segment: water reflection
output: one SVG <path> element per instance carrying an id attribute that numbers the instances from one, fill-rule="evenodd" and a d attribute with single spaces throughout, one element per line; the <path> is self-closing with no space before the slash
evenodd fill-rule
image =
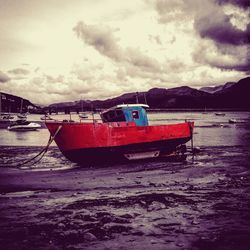
<path id="1" fill-rule="evenodd" d="M 7 146 L 44 146 L 46 145 L 49 138 L 49 133 L 47 129 L 42 129 L 35 131 L 26 131 L 22 132 L 14 131 L 9 131 L 6 129 L 0 129 L 0 145 Z"/>
<path id="2" fill-rule="evenodd" d="M 26 133 L 28 133 L 28 131 L 24 132 L 20 132 L 22 133 L 18 132 L 14 132 L 15 134 L 15 136 L 16 140 L 27 141 L 28 137 L 27 137 Z"/>

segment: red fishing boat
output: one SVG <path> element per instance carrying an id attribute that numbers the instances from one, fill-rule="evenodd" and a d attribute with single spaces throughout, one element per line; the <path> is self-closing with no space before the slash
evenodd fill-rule
<path id="1" fill-rule="evenodd" d="M 49 130 L 51 135 L 55 137 L 55 141 L 61 151 L 65 157 L 74 162 L 81 163 L 101 161 L 100 162 L 119 160 L 134 160 L 159 157 L 169 155 L 175 152 L 179 146 L 184 144 L 192 139 L 194 122 L 185 122 L 176 124 L 154 125 L 149 125 L 146 109 L 149 105 L 141 104 L 122 104 L 106 110 L 100 113 L 101 118 L 101 122 L 93 121 L 94 122 L 54 121 L 46 121 L 46 125 Z"/>

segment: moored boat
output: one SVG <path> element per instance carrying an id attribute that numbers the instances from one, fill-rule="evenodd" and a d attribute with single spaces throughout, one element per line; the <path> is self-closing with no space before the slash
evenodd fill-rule
<path id="1" fill-rule="evenodd" d="M 53 120 L 53 118 L 52 118 L 47 114 L 44 115 L 39 118 L 42 120 Z"/>
<path id="2" fill-rule="evenodd" d="M 1 113 L 3 114 L 0 114 L 0 120 L 10 120 L 14 119 L 14 116 L 10 114 L 6 113 L 8 114 L 5 113 Z"/>
<path id="3" fill-rule="evenodd" d="M 215 113 L 216 116 L 225 116 L 225 113 L 219 112 Z"/>
<path id="4" fill-rule="evenodd" d="M 87 119 L 88 118 L 88 114 L 86 113 L 80 113 L 79 116 L 80 119 Z"/>
<path id="5" fill-rule="evenodd" d="M 41 125 L 37 123 L 31 122 L 24 120 L 16 120 L 16 121 L 12 123 L 8 126 L 8 130 L 13 131 L 31 131 L 36 130 L 42 127 L 41 126 Z"/>
<path id="6" fill-rule="evenodd" d="M 17 114 L 18 121 L 19 120 L 26 120 L 27 119 L 27 115 L 24 113 L 21 113 Z"/>
<path id="7" fill-rule="evenodd" d="M 228 122 L 233 124 L 239 122 L 235 119 L 231 118 L 231 120 L 230 118 Z"/>
<path id="8" fill-rule="evenodd" d="M 6 128 L 10 123 L 11 122 L 10 119 L 3 115 L 0 115 L 0 128 Z"/>
<path id="9" fill-rule="evenodd" d="M 2 113 L 2 95 L 0 92 L 0 128 L 6 128 L 9 124 L 12 118 L 13 119 L 14 117 L 8 113 Z"/>
<path id="10" fill-rule="evenodd" d="M 159 157 L 171 154 L 176 151 L 177 147 L 191 140 L 193 133 L 194 122 L 186 122 L 175 124 L 153 125 L 149 125 L 146 111 L 147 105 L 143 104 L 122 104 L 104 111 L 100 115 L 103 122 L 69 122 L 47 121 L 46 125 L 52 136 L 56 134 L 55 141 L 61 151 L 65 157 L 74 162 L 81 163 L 100 161 L 101 162 L 119 160 L 133 160 Z"/>

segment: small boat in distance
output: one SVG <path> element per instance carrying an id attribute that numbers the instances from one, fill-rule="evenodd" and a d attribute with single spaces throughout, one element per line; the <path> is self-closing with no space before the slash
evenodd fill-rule
<path id="1" fill-rule="evenodd" d="M 80 113 L 79 116 L 80 119 L 87 119 L 88 118 L 88 114 L 86 113 Z"/>
<path id="2" fill-rule="evenodd" d="M 235 119 L 229 119 L 229 123 L 233 124 L 239 122 Z"/>
<path id="3" fill-rule="evenodd" d="M 21 99 L 20 113 L 18 114 L 17 115 L 18 120 L 26 120 L 27 118 L 27 114 L 23 112 L 23 99 Z"/>
<path id="4" fill-rule="evenodd" d="M 17 114 L 18 119 L 21 120 L 26 120 L 27 119 L 27 115 L 24 113 L 21 113 Z"/>
<path id="5" fill-rule="evenodd" d="M 216 116 L 225 116 L 225 113 L 219 112 L 215 113 Z"/>
<path id="6" fill-rule="evenodd" d="M 203 113 L 202 111 L 202 114 L 208 114 L 207 109 L 205 106 Z"/>
<path id="7" fill-rule="evenodd" d="M 46 121 L 45 123 L 51 135 L 55 137 L 55 142 L 65 157 L 74 162 L 82 164 L 93 162 L 113 162 L 117 160 L 135 160 L 169 156 L 175 152 L 185 143 L 192 139 L 194 123 L 186 121 L 182 123 L 175 124 L 149 125 L 146 109 L 149 105 L 141 104 L 121 104 L 106 110 L 100 113 L 102 122 L 92 121 L 94 122 L 83 122 L 65 121 Z"/>
<path id="8" fill-rule="evenodd" d="M 8 130 L 13 131 L 33 131 L 38 129 L 41 128 L 41 125 L 37 123 L 31 122 L 24 120 L 20 119 L 22 120 L 17 120 L 9 125 L 8 128 Z"/>
<path id="9" fill-rule="evenodd" d="M 4 127 L 6 128 L 8 126 L 12 119 L 14 119 L 14 115 L 13 117 L 10 113 L 2 113 L 2 98 L 6 98 L 0 93 L 0 126 L 1 128 Z"/>
<path id="10" fill-rule="evenodd" d="M 81 98 L 80 102 L 81 108 L 81 113 L 78 114 L 80 115 L 78 115 L 80 119 L 87 119 L 88 117 L 88 113 L 84 112 L 83 111 L 83 101 Z"/>
<path id="11" fill-rule="evenodd" d="M 0 128 L 5 128 L 10 124 L 11 120 L 5 116 L 4 115 L 0 115 Z"/>
<path id="12" fill-rule="evenodd" d="M 10 120 L 14 119 L 14 116 L 10 114 L 6 113 L 2 113 L 1 115 L 0 113 L 0 120 Z"/>
<path id="13" fill-rule="evenodd" d="M 46 115 L 40 117 L 41 120 L 53 120 L 53 118 L 51 118 L 48 114 L 44 114 Z"/>

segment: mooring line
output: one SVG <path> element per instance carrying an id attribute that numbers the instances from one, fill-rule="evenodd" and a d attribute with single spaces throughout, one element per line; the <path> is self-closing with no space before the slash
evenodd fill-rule
<path id="1" fill-rule="evenodd" d="M 29 163 L 34 160 L 38 157 L 40 158 L 38 159 L 34 162 L 32 163 L 34 164 L 38 163 L 43 157 L 48 150 L 49 147 L 54 140 L 57 135 L 61 129 L 62 127 L 62 125 L 60 125 L 57 129 L 53 136 L 50 135 L 50 137 L 48 141 L 46 146 L 36 155 L 30 159 L 17 163 L 19 164 L 11 165 L 4 165 L 4 167 L 6 167 L 21 168 L 24 164 L 25 166 L 28 162 Z"/>

